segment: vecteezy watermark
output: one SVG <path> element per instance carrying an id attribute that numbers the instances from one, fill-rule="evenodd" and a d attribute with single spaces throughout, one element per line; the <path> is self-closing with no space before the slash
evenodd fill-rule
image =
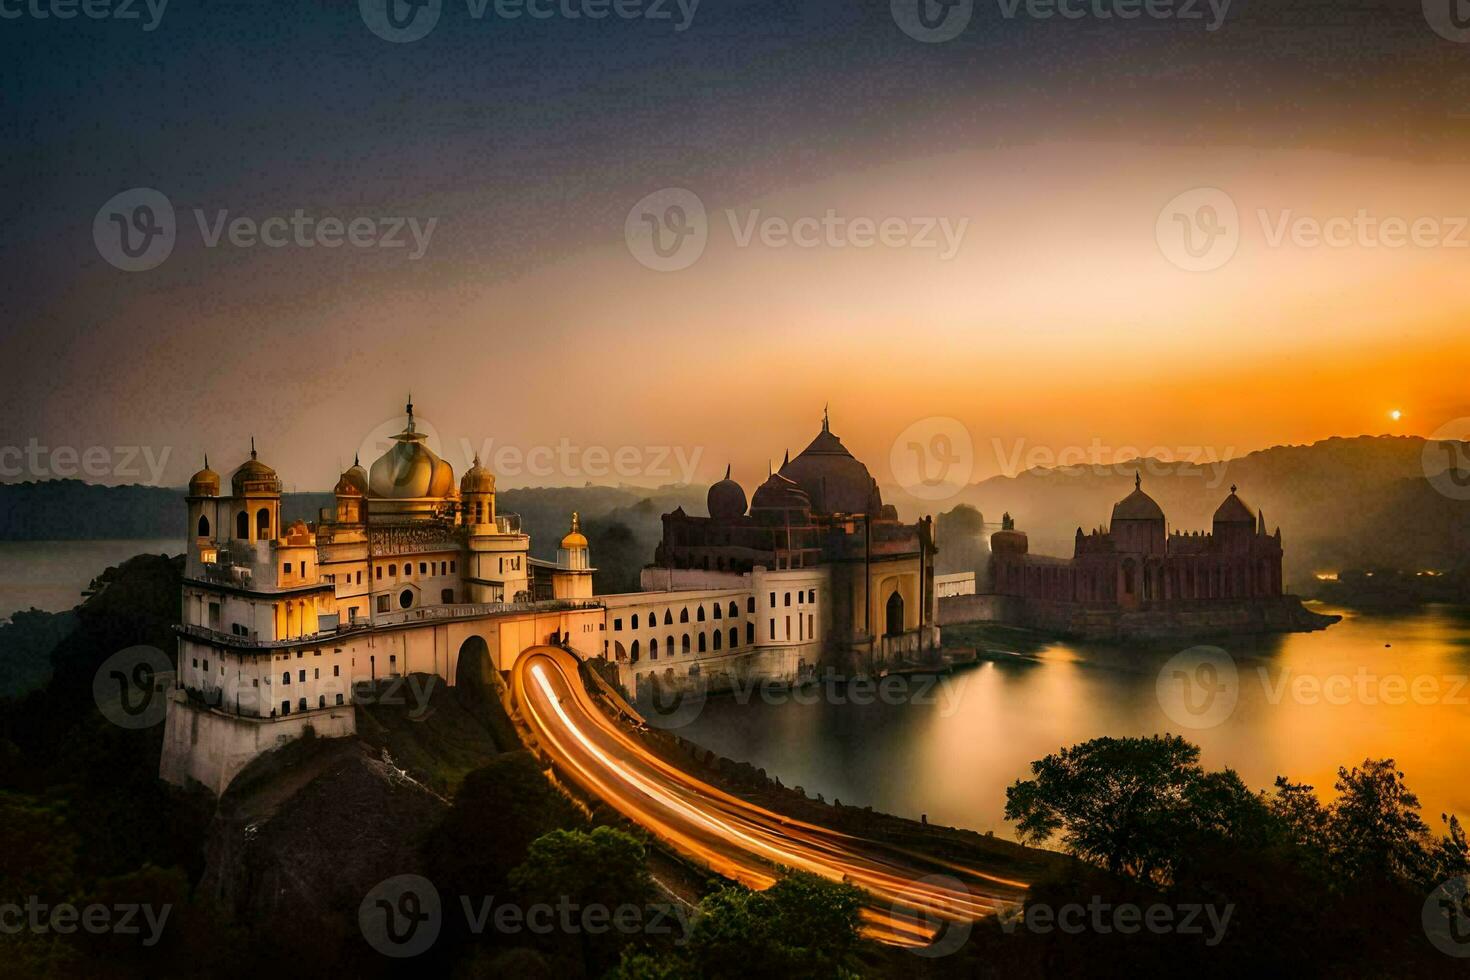
<path id="1" fill-rule="evenodd" d="M 513 479 L 537 479 L 560 478 L 573 481 L 598 480 L 610 478 L 667 480 L 688 485 L 693 482 L 705 447 L 650 445 L 624 445 L 620 446 L 580 445 L 564 437 L 553 445 L 518 446 L 506 444 L 496 445 L 495 439 L 486 439 L 477 447 L 467 439 L 460 439 L 461 456 L 467 460 L 478 459 L 498 477 Z"/>
<path id="2" fill-rule="evenodd" d="M 465 0 L 466 13 L 471 20 L 478 22 L 489 16 L 505 21 L 558 19 L 599 21 L 608 19 L 670 22 L 677 34 L 690 28 L 701 0 Z M 419 40 L 428 35 L 439 23 L 444 7 L 444 0 L 359 0 L 359 11 L 364 23 L 373 34 L 389 42 L 407 43 Z"/>
<path id="3" fill-rule="evenodd" d="M 1186 191 L 1172 198 L 1161 210 L 1156 220 L 1155 237 L 1161 251 L 1170 262 L 1186 271 L 1203 272 L 1220 268 L 1230 261 L 1238 248 L 1240 236 L 1239 214 L 1233 199 L 1224 191 L 1212 186 Z"/>
<path id="4" fill-rule="evenodd" d="M 830 207 L 820 215 L 789 216 L 768 214 L 759 209 L 723 211 L 732 242 L 739 249 L 757 244 L 765 248 L 832 249 L 905 248 L 937 251 L 940 261 L 948 261 L 958 253 L 969 225 L 970 218 L 887 216 L 847 216 Z M 624 238 L 629 251 L 640 264 L 659 272 L 679 271 L 693 265 L 704 253 L 711 231 L 707 211 L 699 196 L 684 188 L 665 188 L 647 195 L 634 205 L 625 219 Z"/>
<path id="5" fill-rule="evenodd" d="M 26 476 L 35 479 L 63 479 L 83 476 L 98 478 L 113 477 L 134 480 L 146 476 L 150 485 L 161 485 L 160 481 L 173 447 L 122 446 L 104 447 L 46 446 L 33 436 L 24 446 L 0 446 L 0 476 L 11 477 Z"/>
<path id="6" fill-rule="evenodd" d="M 1129 903 L 1111 903 L 1094 894 L 1086 904 L 1075 902 L 1055 906 L 1040 902 L 1002 906 L 997 915 L 1001 928 L 1010 935 L 1019 927 L 1036 934 L 1047 934 L 1057 931 L 1069 935 L 1080 935 L 1084 933 L 1129 935 L 1145 932 L 1161 935 L 1168 934 L 1202 936 L 1207 947 L 1215 947 L 1223 940 L 1235 908 L 1232 902 L 1219 907 L 1212 903 L 1155 903 L 1145 906 Z"/>
<path id="7" fill-rule="evenodd" d="M 1470 416 L 1453 420 L 1440 427 L 1424 444 L 1421 461 L 1426 478 L 1434 489 L 1448 498 L 1461 501 L 1470 500 Z"/>
<path id="8" fill-rule="evenodd" d="M 1077 473 L 1089 472 L 1099 476 L 1114 475 L 1131 476 L 1138 472 L 1157 477 L 1185 476 L 1206 479 L 1206 488 L 1213 489 L 1222 485 L 1235 450 L 1235 446 L 1217 447 L 1200 445 L 1135 447 L 1130 445 L 1110 446 L 1095 436 L 1087 446 L 1069 445 L 1058 448 L 1029 442 L 1022 437 L 1013 440 L 1008 447 L 1001 438 L 993 438 L 991 444 L 999 470 L 1004 476 L 1013 477 L 1027 470 L 1038 468 L 1051 468 Z"/>
<path id="9" fill-rule="evenodd" d="M 1227 720 L 1234 711 L 1239 697 L 1239 681 L 1235 661 L 1225 650 L 1214 646 L 1194 646 L 1176 655 L 1163 665 L 1156 679 L 1156 695 L 1162 709 L 1171 720 L 1187 728 L 1200 729 L 1215 727 Z"/>
<path id="10" fill-rule="evenodd" d="M 1410 217 L 1378 214 L 1364 207 L 1351 214 L 1321 216 L 1297 213 L 1294 209 L 1258 208 L 1254 211 L 1265 247 L 1275 249 L 1289 246 L 1301 249 L 1470 249 L 1470 215 L 1419 215 Z M 1158 214 L 1155 237 L 1164 256 L 1177 267 L 1194 272 L 1215 271 L 1229 262 L 1236 253 L 1244 230 L 1234 198 L 1218 188 L 1206 187 L 1187 191 L 1170 200 Z"/>
<path id="11" fill-rule="evenodd" d="M 959 711 L 960 690 L 946 674 L 891 674 L 878 678 L 864 676 L 848 677 L 830 669 L 795 683 L 750 677 L 730 676 L 714 687 L 704 673 L 689 673 L 670 682 L 659 680 L 656 674 L 641 675 L 634 700 L 641 715 L 650 727 L 669 730 L 685 727 L 697 719 L 709 697 L 716 694 L 743 706 L 757 702 L 768 705 L 796 704 L 806 706 L 821 704 L 842 706 L 907 705 L 937 707 L 939 717 L 951 717 Z M 682 642 L 683 655 L 689 654 L 689 634 L 684 634 L 679 642 L 670 634 L 665 645 Z"/>
<path id="12" fill-rule="evenodd" d="M 1466 8 L 1463 0 L 1422 0 L 1422 9 L 1426 22 L 1435 33 L 1451 42 L 1462 43 L 1470 42 L 1470 12 Z"/>
<path id="13" fill-rule="evenodd" d="M 1429 940 L 1438 949 L 1451 957 L 1470 958 L 1470 876 L 1460 876 L 1441 883 L 1427 898 L 1422 908 L 1422 925 Z"/>
<path id="14" fill-rule="evenodd" d="M 140 645 L 124 649 L 107 658 L 95 672 L 92 685 L 94 700 L 99 710 L 108 721 L 125 729 L 144 729 L 162 722 L 166 715 L 168 691 L 174 681 L 173 664 L 167 654 L 155 647 Z"/>
<path id="15" fill-rule="evenodd" d="M 1260 685 L 1262 702 L 1275 707 L 1285 702 L 1310 707 L 1436 705 L 1470 706 L 1470 676 L 1419 674 L 1380 673 L 1363 666 L 1350 673 L 1315 674 L 1298 672 L 1287 666 L 1274 670 L 1262 665 L 1247 673 L 1238 669 L 1235 659 L 1220 647 L 1196 646 L 1175 656 L 1162 667 L 1156 680 L 1156 692 L 1161 707 L 1171 720 L 1187 728 L 1202 729 L 1221 725 L 1233 714 L 1246 679 Z"/>
<path id="16" fill-rule="evenodd" d="M 966 909 L 971 901 L 971 891 L 960 881 L 948 875 L 928 875 L 913 882 L 908 894 L 927 894 L 934 897 L 932 903 L 920 905 L 896 900 L 887 911 L 898 933 L 915 940 L 926 939 L 925 944 L 905 947 L 913 954 L 926 958 L 937 958 L 949 955 L 961 949 L 970 938 L 974 923 Z"/>
<path id="17" fill-rule="evenodd" d="M 0 902 L 0 934 L 15 935 L 26 932 L 38 935 L 52 934 L 69 935 L 79 931 L 94 935 L 142 936 L 141 945 L 151 948 L 159 942 L 173 906 L 167 902 L 155 907 L 149 903 L 93 903 L 80 906 L 66 902 L 52 904 L 44 902 L 36 895 L 30 895 L 22 902 Z"/>
<path id="18" fill-rule="evenodd" d="M 911 495 L 919 499 L 933 501 L 949 499 L 965 489 L 973 477 L 975 460 L 974 445 L 968 428 L 961 421 L 948 417 L 928 417 L 908 425 L 892 443 L 889 461 L 894 480 Z"/>
<path id="19" fill-rule="evenodd" d="M 302 248 L 407 249 L 408 261 L 421 260 L 428 247 L 439 218 L 354 215 L 346 216 L 311 214 L 299 207 L 287 214 L 265 216 L 234 215 L 227 209 L 192 209 L 191 213 L 204 248 Z M 155 189 L 139 187 L 115 195 L 100 208 L 93 222 L 93 238 L 99 254 L 114 267 L 131 272 L 147 271 L 160 265 L 173 251 L 179 232 L 176 213 L 168 197 Z"/>
<path id="20" fill-rule="evenodd" d="M 92 20 L 140 21 L 143 32 L 150 32 L 158 28 L 169 0 L 0 0 L 0 20 L 15 20 L 28 18 L 35 20 L 72 20 L 80 16 Z"/>
<path id="21" fill-rule="evenodd" d="M 1022 18 L 1041 21 L 1060 20 L 1069 21 L 1092 20 L 1101 21 L 1170 20 L 1188 23 L 1202 22 L 1206 32 L 1215 32 L 1223 26 L 1233 0 L 995 0 L 996 10 L 1002 19 L 1011 20 Z M 974 15 L 974 0 L 890 0 L 890 10 L 894 21 L 905 34 L 921 42 L 936 43 L 952 40 L 965 30 Z"/>
<path id="22" fill-rule="evenodd" d="M 463 915 L 468 932 L 478 937 L 488 932 L 504 935 L 600 935 L 614 933 L 624 935 L 673 936 L 675 945 L 687 944 L 692 928 L 692 908 L 678 903 L 622 904 L 581 903 L 563 895 L 555 902 L 520 903 L 497 901 L 495 896 L 459 895 L 454 908 Z M 359 923 L 364 939 L 377 951 L 389 957 L 404 958 L 420 955 L 432 947 L 441 931 L 446 913 L 437 888 L 424 876 L 408 874 L 388 878 L 371 889 L 359 907 Z"/>

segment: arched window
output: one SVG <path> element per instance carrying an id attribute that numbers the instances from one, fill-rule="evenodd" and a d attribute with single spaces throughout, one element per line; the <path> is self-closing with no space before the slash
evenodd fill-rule
<path id="1" fill-rule="evenodd" d="M 706 618 L 704 609 L 702 604 L 696 608 L 696 620 L 699 622 L 704 622 Z"/>
<path id="2" fill-rule="evenodd" d="M 886 611 L 886 635 L 900 635 L 904 629 L 904 601 L 898 592 L 894 591 L 887 600 Z"/>
<path id="3" fill-rule="evenodd" d="M 639 614 L 634 613 L 631 618 L 631 629 L 636 630 L 639 628 Z M 636 658 L 636 641 L 635 643 L 635 660 Z"/>
<path id="4" fill-rule="evenodd" d="M 263 540 L 267 540 L 271 538 L 271 533 L 270 514 L 268 509 L 263 507 L 258 510 L 256 516 L 256 524 L 257 538 Z"/>
<path id="5" fill-rule="evenodd" d="M 746 623 L 746 643 L 751 644 L 755 643 L 754 634 L 755 629 L 753 620 Z"/>
<path id="6" fill-rule="evenodd" d="M 689 634 L 685 633 L 682 637 L 681 646 L 682 652 L 686 654 L 691 653 L 691 639 Z"/>
<path id="7" fill-rule="evenodd" d="M 728 644 L 731 649 L 734 649 L 738 644 L 738 628 L 733 626 L 729 628 L 729 635 Z"/>
<path id="8" fill-rule="evenodd" d="M 633 640 L 630 646 L 630 662 L 637 663 L 640 655 L 639 645 L 639 641 Z"/>
<path id="9" fill-rule="evenodd" d="M 732 619 L 737 618 L 739 614 L 737 605 L 736 605 L 735 601 L 731 600 L 728 605 L 728 617 Z"/>
<path id="10" fill-rule="evenodd" d="M 706 652 L 707 644 L 706 634 L 702 632 L 698 634 L 697 643 L 697 648 L 700 653 Z"/>
<path id="11" fill-rule="evenodd" d="M 679 622 L 683 623 L 689 623 L 689 613 L 687 607 L 681 609 Z"/>
<path id="12" fill-rule="evenodd" d="M 722 644 L 722 635 L 720 630 L 713 631 L 712 640 L 713 650 L 717 651 L 721 650 Z"/>
<path id="13" fill-rule="evenodd" d="M 207 537 L 210 532 L 210 524 L 207 516 L 201 514 L 197 527 L 197 537 Z"/>
<path id="14" fill-rule="evenodd" d="M 246 512 L 242 511 L 237 514 L 236 523 L 236 538 L 241 540 L 248 539 L 249 535 L 249 518 Z"/>
<path id="15" fill-rule="evenodd" d="M 664 615 L 664 619 L 663 621 L 665 625 L 671 625 L 673 621 L 671 611 L 666 608 Z"/>
<path id="16" fill-rule="evenodd" d="M 673 657 L 676 650 L 675 641 L 673 635 L 666 636 L 666 643 L 665 648 L 669 657 Z"/>
<path id="17" fill-rule="evenodd" d="M 718 620 L 722 618 L 722 606 L 717 602 L 713 604 L 712 613 L 713 619 Z"/>
<path id="18" fill-rule="evenodd" d="M 289 685 L 291 682 L 291 678 L 290 671 L 284 671 L 282 677 L 282 685 Z"/>
<path id="19" fill-rule="evenodd" d="M 656 637 L 650 640 L 649 651 L 650 660 L 656 660 L 658 656 L 658 642 Z"/>

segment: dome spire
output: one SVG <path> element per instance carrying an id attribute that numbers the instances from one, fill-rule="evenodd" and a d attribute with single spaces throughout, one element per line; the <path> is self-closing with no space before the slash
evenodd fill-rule
<path id="1" fill-rule="evenodd" d="M 1135 473 L 1135 490 L 1141 490 L 1141 476 L 1140 472 L 1136 468 Z"/>
<path id="2" fill-rule="evenodd" d="M 727 463 L 727 469 L 723 479 L 727 480 L 731 479 L 731 464 Z"/>
<path id="3" fill-rule="evenodd" d="M 830 432 L 829 417 L 829 403 L 824 403 L 823 417 L 822 422 L 822 432 Z"/>
<path id="4" fill-rule="evenodd" d="M 255 441 L 252 434 L 250 441 L 251 445 L 250 454 L 250 458 L 253 460 L 257 458 L 257 454 L 255 446 Z"/>

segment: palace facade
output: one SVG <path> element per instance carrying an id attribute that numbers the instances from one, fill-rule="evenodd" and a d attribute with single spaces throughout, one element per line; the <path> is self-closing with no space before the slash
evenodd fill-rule
<path id="1" fill-rule="evenodd" d="M 282 482 L 254 448 L 225 484 L 208 464 L 191 478 L 186 500 L 188 532 L 175 686 L 169 705 L 160 775 L 174 784 L 199 783 L 218 793 L 257 755 L 310 731 L 323 738 L 355 732 L 354 700 L 415 672 L 438 676 L 450 684 L 480 683 L 534 645 L 559 645 L 586 659 L 605 657 L 630 693 L 693 680 L 719 688 L 738 680 L 799 682 L 824 662 L 875 672 L 936 650 L 932 522 L 903 525 L 882 501 L 868 471 L 846 451 L 825 423 L 810 447 L 761 484 L 747 509 L 743 489 L 727 477 L 709 489 L 709 517 L 666 514 L 664 538 L 637 594 L 594 596 L 589 546 L 575 513 L 553 563 L 533 559 L 518 517 L 497 512 L 495 477 L 476 460 L 459 480 L 416 428 L 412 405 L 391 449 L 365 469 L 356 460 L 334 485 L 335 502 L 314 520 L 282 525 Z"/>

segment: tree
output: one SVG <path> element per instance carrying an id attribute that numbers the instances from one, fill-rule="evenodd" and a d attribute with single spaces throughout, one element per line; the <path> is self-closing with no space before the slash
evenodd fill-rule
<path id="1" fill-rule="evenodd" d="M 831 882 L 803 871 L 786 876 L 765 892 L 753 892 L 738 886 L 726 887 L 706 897 L 700 904 L 688 947 L 692 974 L 713 979 L 744 977 L 828 978 L 852 973 L 851 957 L 857 944 L 863 894 L 853 886 Z"/>
<path id="2" fill-rule="evenodd" d="M 577 830 L 555 830 L 538 838 L 531 844 L 525 861 L 511 872 L 509 882 L 527 906 L 538 904 L 573 908 L 579 919 L 584 911 L 596 907 L 605 922 L 623 906 L 634 905 L 643 916 L 656 891 L 646 868 L 647 854 L 643 842 L 630 834 L 604 825 L 589 832 Z M 615 929 L 595 934 L 584 927 L 577 927 L 584 965 L 589 975 L 600 975 L 616 960 L 623 937 Z"/>
<path id="3" fill-rule="evenodd" d="M 1335 869 L 1349 876 L 1424 882 L 1433 875 L 1430 834 L 1419 813 L 1420 801 L 1405 785 L 1404 774 L 1396 769 L 1393 759 L 1365 760 L 1361 768 L 1339 767 L 1335 789 L 1341 794 L 1331 807 L 1330 853 Z"/>
<path id="4" fill-rule="evenodd" d="M 1141 738 L 1098 738 L 1076 745 L 1032 763 L 1033 780 L 1019 780 L 1007 790 L 1006 819 L 1017 822 L 1017 835 L 1024 843 L 1041 844 L 1061 832 L 1064 845 L 1072 854 L 1102 864 L 1114 873 L 1125 873 L 1144 880 L 1154 880 L 1168 870 L 1181 840 L 1198 818 L 1190 814 L 1192 793 L 1198 799 L 1203 772 L 1198 763 L 1200 749 L 1175 735 Z"/>

